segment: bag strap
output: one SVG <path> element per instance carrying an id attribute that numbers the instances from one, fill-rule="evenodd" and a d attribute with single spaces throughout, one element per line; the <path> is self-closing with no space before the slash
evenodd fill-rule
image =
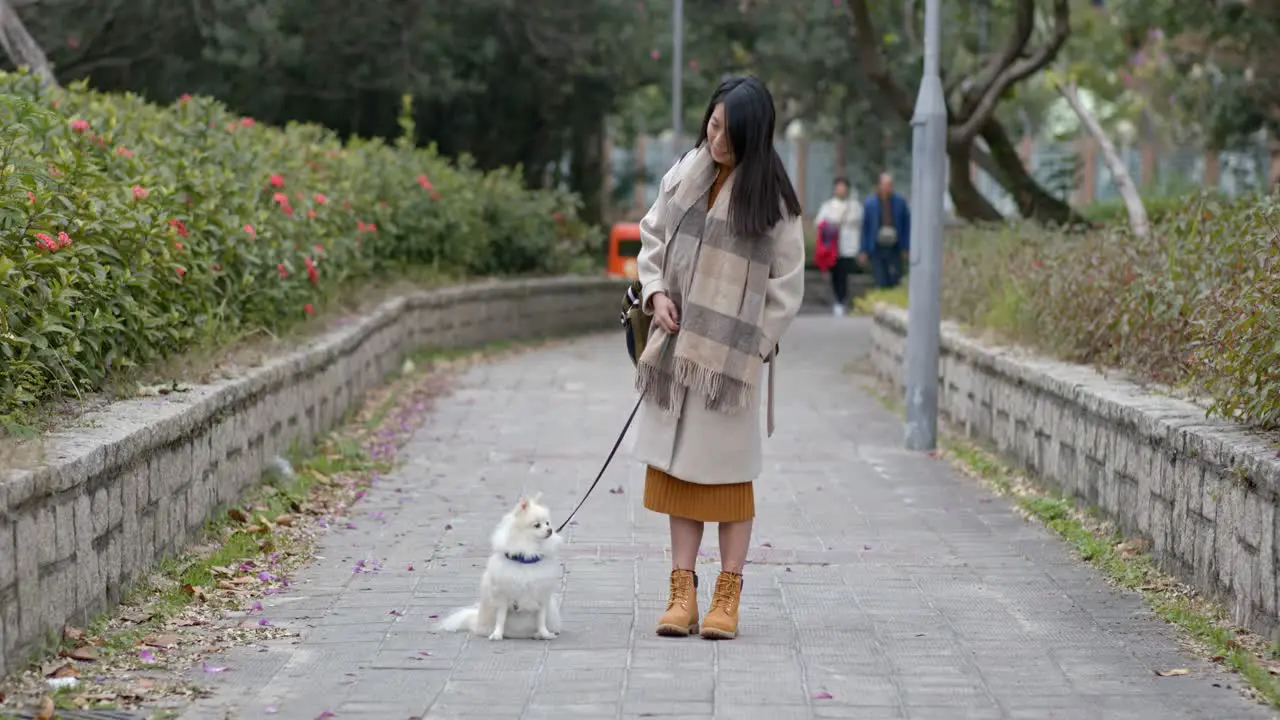
<path id="1" fill-rule="evenodd" d="M 574 509 L 556 531 L 557 534 L 561 533 L 570 522 L 594 490 L 602 478 L 616 454 L 625 436 L 633 422 L 643 400 L 643 394 L 638 399 L 607 457 L 592 484 Z"/>

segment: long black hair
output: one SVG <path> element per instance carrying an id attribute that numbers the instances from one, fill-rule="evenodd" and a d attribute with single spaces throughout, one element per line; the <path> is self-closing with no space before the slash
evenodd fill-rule
<path id="1" fill-rule="evenodd" d="M 774 145 L 776 113 L 772 97 L 763 83 L 753 76 L 736 76 L 725 79 L 716 89 L 707 107 L 696 147 L 701 147 L 707 143 L 707 126 L 717 105 L 723 104 L 728 135 L 734 157 L 736 175 L 730 199 L 729 213 L 731 230 L 736 233 L 748 237 L 762 237 L 783 219 L 783 206 L 790 217 L 799 216 L 802 211 L 800 201 Z"/>

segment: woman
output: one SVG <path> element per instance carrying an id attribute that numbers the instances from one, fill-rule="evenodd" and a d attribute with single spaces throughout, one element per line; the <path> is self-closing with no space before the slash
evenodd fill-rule
<path id="1" fill-rule="evenodd" d="M 802 301 L 805 251 L 800 202 L 773 145 L 775 118 L 774 100 L 760 81 L 748 76 L 724 81 L 711 98 L 696 146 L 663 177 L 658 198 L 640 224 L 642 247 L 637 260 L 644 310 L 653 316 L 652 331 L 638 362 L 637 386 L 643 397 L 632 451 L 647 467 L 644 507 L 669 516 L 672 557 L 669 605 L 656 627 L 659 635 L 686 636 L 699 632 L 695 566 L 705 522 L 719 523 L 721 570 L 700 634 L 707 639 L 729 639 L 737 635 L 739 599 L 754 514 L 753 481 L 761 470 L 760 394 L 763 365 L 770 360 Z M 772 434 L 772 399 L 770 395 L 769 430 Z"/>
<path id="2" fill-rule="evenodd" d="M 820 206 L 816 219 L 820 238 L 830 234 L 837 236 L 838 257 L 830 271 L 834 298 L 833 311 L 836 316 L 844 315 L 849 304 L 848 278 L 860 251 L 860 236 L 863 217 L 862 204 L 852 198 L 847 178 L 839 177 L 835 179 L 833 196 Z"/>

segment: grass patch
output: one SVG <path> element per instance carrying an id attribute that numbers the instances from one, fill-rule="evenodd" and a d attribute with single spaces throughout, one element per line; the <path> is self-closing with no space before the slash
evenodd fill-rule
<path id="1" fill-rule="evenodd" d="M 1280 663 L 1276 663 L 1277 646 L 1232 625 L 1224 608 L 1204 598 L 1191 588 L 1160 570 L 1147 551 L 1145 541 L 1128 539 L 1112 526 L 1089 512 L 1079 509 L 1072 499 L 1043 491 L 991 453 L 969 442 L 949 437 L 943 441 L 946 457 L 968 474 L 981 480 L 997 493 L 1011 499 L 1025 514 L 1038 520 L 1059 535 L 1086 561 L 1117 586 L 1140 593 L 1158 617 L 1184 630 L 1210 659 L 1230 669 L 1243 678 L 1258 700 L 1280 708 Z"/>
<path id="2" fill-rule="evenodd" d="M 908 289 L 905 281 L 895 288 L 873 288 L 855 299 L 852 307 L 854 314 L 863 315 L 870 315 L 874 313 L 875 306 L 880 303 L 904 309 L 908 308 Z"/>

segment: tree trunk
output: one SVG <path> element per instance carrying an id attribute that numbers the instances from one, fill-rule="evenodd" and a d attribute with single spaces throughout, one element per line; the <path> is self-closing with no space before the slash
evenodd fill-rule
<path id="1" fill-rule="evenodd" d="M 603 222 L 603 210 L 604 200 L 602 179 L 604 174 L 603 155 L 604 121 L 603 117 L 593 116 L 582 119 L 573 130 L 570 170 L 570 186 L 580 197 L 583 203 L 582 216 L 584 221 L 594 224 Z"/>
<path id="2" fill-rule="evenodd" d="M 45 53 L 30 35 L 16 12 L 7 0 L 0 0 L 0 45 L 16 67 L 26 66 L 40 81 L 42 85 L 58 85 Z"/>
<path id="3" fill-rule="evenodd" d="M 1033 219 L 1040 223 L 1061 225 L 1084 223 L 1084 219 L 1064 201 L 1051 195 L 1026 169 L 1016 147 L 999 121 L 991 117 L 980 129 L 980 136 L 986 141 L 991 158 L 1000 170 L 1001 176 L 995 179 L 1013 196 L 1022 217 Z"/>
<path id="4" fill-rule="evenodd" d="M 1056 84 L 1056 88 L 1078 117 L 1085 128 L 1099 145 L 1108 168 L 1115 182 L 1116 188 L 1123 200 L 1128 214 L 1131 231 L 1137 238 L 1146 238 L 1149 233 L 1148 217 L 1138 189 L 1111 141 L 1095 118 L 1080 101 L 1074 85 L 1069 83 L 1065 85 Z"/>
<path id="5" fill-rule="evenodd" d="M 971 173 L 971 155 L 972 145 L 964 147 L 948 147 L 949 169 L 949 188 L 957 215 L 963 219 L 972 222 L 997 222 L 1004 219 L 1000 212 L 983 196 L 974 183 Z"/>

